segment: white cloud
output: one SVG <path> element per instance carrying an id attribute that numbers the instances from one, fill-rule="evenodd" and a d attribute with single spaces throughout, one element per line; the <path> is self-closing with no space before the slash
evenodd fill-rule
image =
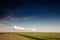
<path id="1" fill-rule="evenodd" d="M 32 31 L 36 31 L 36 29 L 34 28 L 28 28 Z"/>
<path id="2" fill-rule="evenodd" d="M 16 17 L 9 16 L 4 19 L 2 20 L 5 21 L 9 21 L 7 20 L 11 21 L 15 21 L 15 22 L 23 20 L 29 20 L 33 18 L 33 16 L 27 17 L 20 18 Z"/>
<path id="3" fill-rule="evenodd" d="M 19 30 L 29 31 L 33 31 L 33 32 L 37 30 L 34 28 L 27 28 L 15 26 L 14 25 L 14 29 Z"/>
<path id="4" fill-rule="evenodd" d="M 0 32 L 60 32 L 60 28 L 54 27 L 47 28 L 49 27 L 46 28 L 45 26 L 44 28 L 42 27 L 38 28 L 38 26 L 35 30 L 35 28 L 30 28 L 29 26 L 29 28 L 18 26 L 9 26 L 5 24 L 0 23 Z"/>
<path id="5" fill-rule="evenodd" d="M 21 27 L 14 26 L 15 29 L 20 30 L 25 30 L 23 29 L 25 28 Z"/>
<path id="6" fill-rule="evenodd" d="M 29 16 L 31 17 L 26 17 L 21 20 L 29 20 L 33 18 L 33 16 Z"/>

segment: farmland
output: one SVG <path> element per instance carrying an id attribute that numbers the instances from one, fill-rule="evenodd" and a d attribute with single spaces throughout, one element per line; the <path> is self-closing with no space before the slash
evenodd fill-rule
<path id="1" fill-rule="evenodd" d="M 9 35 L 9 36 L 5 38 L 8 39 L 9 37 L 10 36 L 10 37 L 13 36 L 12 39 L 15 39 L 16 38 L 20 40 L 22 39 L 25 40 L 60 40 L 60 33 L 55 33 L 43 32 L 7 32 L 9 33 L 0 33 L 0 40 L 1 40 L 1 35 L 3 39 L 4 39 L 4 34 L 7 35 Z M 3 35 L 3 36 L 2 36 L 2 35 Z"/>

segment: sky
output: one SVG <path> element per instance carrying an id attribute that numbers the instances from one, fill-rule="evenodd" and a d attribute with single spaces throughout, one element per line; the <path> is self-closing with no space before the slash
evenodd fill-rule
<path id="1" fill-rule="evenodd" d="M 60 1 L 58 0 L 11 0 L 5 1 L 1 0 L 0 11 L 0 32 L 29 32 L 31 31 L 34 32 L 32 31 L 37 32 L 60 32 Z"/>

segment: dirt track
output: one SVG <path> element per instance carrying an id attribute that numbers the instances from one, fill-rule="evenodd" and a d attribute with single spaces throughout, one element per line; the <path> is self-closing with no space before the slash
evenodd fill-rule
<path id="1" fill-rule="evenodd" d="M 0 35 L 0 40 L 28 40 L 28 39 L 21 36 L 16 35 L 16 34 L 11 33 L 8 33 Z"/>

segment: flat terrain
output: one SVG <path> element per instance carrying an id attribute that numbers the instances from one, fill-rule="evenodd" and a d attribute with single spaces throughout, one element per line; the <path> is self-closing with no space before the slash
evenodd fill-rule
<path id="1" fill-rule="evenodd" d="M 15 35 L 17 34 L 9 33 L 4 33 L 6 34 L 1 34 L 0 36 L 0 40 L 29 40 L 21 36 Z"/>
<path id="2" fill-rule="evenodd" d="M 60 40 L 60 33 L 56 33 L 52 32 L 53 33 L 49 32 L 21 32 L 23 33 L 19 33 L 16 35 L 23 36 L 32 40 Z"/>
<path id="3" fill-rule="evenodd" d="M 47 32 L 49 33 L 45 32 L 47 33 L 43 32 L 44 33 L 40 32 L 10 32 L 6 33 L 8 32 L 2 32 L 4 33 L 0 32 L 0 40 L 60 40 L 60 33 L 51 33 Z"/>

